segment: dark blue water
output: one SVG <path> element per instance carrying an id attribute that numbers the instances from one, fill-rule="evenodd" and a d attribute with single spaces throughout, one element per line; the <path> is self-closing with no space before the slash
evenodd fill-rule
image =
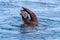
<path id="1" fill-rule="evenodd" d="M 0 40 L 60 40 L 60 0 L 0 0 Z M 33 11 L 36 15 L 38 19 L 38 23 L 39 21 L 38 26 L 38 27 L 33 30 L 32 30 L 29 28 L 21 28 L 21 26 L 22 22 L 23 24 L 22 19 L 19 13 L 20 13 L 20 11 L 22 8 L 22 6 L 28 8 Z"/>

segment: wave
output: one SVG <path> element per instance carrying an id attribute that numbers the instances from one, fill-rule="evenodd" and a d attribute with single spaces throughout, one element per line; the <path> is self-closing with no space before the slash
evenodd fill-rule
<path id="1" fill-rule="evenodd" d="M 0 7 L 7 8 L 17 8 L 21 6 L 18 6 L 14 5 L 9 2 L 0 2 Z"/>

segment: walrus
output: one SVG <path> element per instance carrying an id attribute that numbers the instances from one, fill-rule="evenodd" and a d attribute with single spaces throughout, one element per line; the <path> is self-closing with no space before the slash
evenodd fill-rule
<path id="1" fill-rule="evenodd" d="M 20 15 L 22 16 L 23 24 L 25 27 L 31 26 L 34 27 L 38 25 L 37 17 L 36 16 L 32 11 L 27 8 L 21 7 L 24 9 L 22 10 L 21 11 Z M 29 15 L 27 15 L 28 13 Z M 30 16 L 30 19 L 29 17 Z"/>

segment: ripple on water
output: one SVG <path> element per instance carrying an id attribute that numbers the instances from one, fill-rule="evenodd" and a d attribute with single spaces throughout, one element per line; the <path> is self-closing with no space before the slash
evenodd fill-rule
<path id="1" fill-rule="evenodd" d="M 48 3 L 48 2 L 26 2 L 26 1 L 19 3 L 20 1 L 16 3 L 16 0 L 15 3 L 12 2 L 10 3 L 10 2 L 0 2 L 0 6 L 2 7 L 0 8 L 0 38 L 1 40 L 60 40 L 60 31 L 59 30 L 60 30 L 60 27 L 59 26 L 60 26 L 60 21 L 57 20 L 53 20 L 53 19 L 48 19 L 49 17 L 59 17 L 59 13 L 58 13 L 59 7 L 58 7 L 60 4 L 58 4 L 58 2 L 57 3 L 52 3 L 50 2 Z M 22 10 L 20 9 L 20 6 L 28 7 L 29 9 L 31 9 L 32 11 L 38 11 L 38 14 L 35 13 L 38 16 L 38 22 L 40 22 L 38 23 L 38 27 L 36 27 L 32 30 L 32 28 L 30 27 L 25 28 L 20 25 L 22 24 L 22 18 L 19 15 L 20 12 L 18 10 Z M 48 18 L 40 18 L 42 16 L 42 17 L 48 17 Z M 19 4 L 18 6 L 17 4 Z M 36 10 L 34 8 L 36 8 Z M 43 11 L 41 12 L 41 10 Z M 52 11 L 54 11 L 53 13 Z M 41 13 L 39 13 L 40 11 Z M 55 16 L 54 14 L 56 14 Z M 15 4 L 16 3 L 16 5 Z M 16 8 L 18 8 L 16 9 Z M 45 9 L 47 9 L 45 10 Z M 16 10 L 14 11 L 14 10 Z M 50 15 L 50 14 L 52 14 Z M 42 15 L 40 16 L 40 15 Z M 35 1 L 35 0 L 34 0 Z M 17 5 L 17 6 L 16 5 Z M 33 5 L 33 6 L 32 5 Z M 37 7 L 38 6 L 38 7 Z M 40 9 L 41 8 L 41 9 Z M 38 10 L 37 9 L 38 9 Z M 53 9 L 53 10 L 52 9 Z M 57 10 L 58 9 L 58 10 Z M 52 11 L 51 10 L 52 10 Z M 57 10 L 57 11 L 56 11 Z M 16 11 L 16 12 L 15 11 Z M 19 12 L 19 13 L 18 12 Z M 38 15 L 39 15 L 39 16 Z M 52 15 L 52 16 L 51 15 Z"/>

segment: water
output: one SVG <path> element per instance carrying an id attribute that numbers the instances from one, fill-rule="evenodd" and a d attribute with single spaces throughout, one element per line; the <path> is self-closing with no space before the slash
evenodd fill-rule
<path id="1" fill-rule="evenodd" d="M 0 40 L 60 40 L 60 0 L 0 0 Z M 35 28 L 32 32 L 28 32 L 32 30 L 28 28 L 21 28 L 22 20 L 22 19 L 19 13 L 21 12 L 19 11 L 23 8 L 21 8 L 22 6 L 28 8 L 33 11 L 36 15 L 38 19 L 39 24 L 39 28 L 38 26 L 36 30 Z"/>

